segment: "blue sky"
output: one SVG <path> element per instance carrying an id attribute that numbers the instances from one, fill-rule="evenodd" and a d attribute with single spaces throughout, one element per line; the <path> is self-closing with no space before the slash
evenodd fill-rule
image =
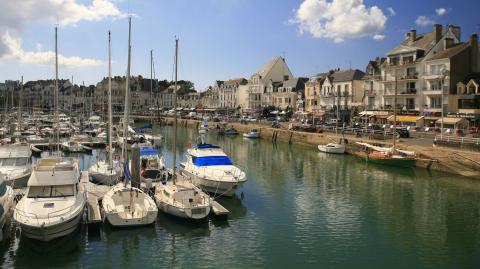
<path id="1" fill-rule="evenodd" d="M 17 79 L 23 74 L 26 80 L 54 78 L 54 66 L 48 51 L 54 51 L 54 25 L 59 22 L 59 52 L 68 58 L 69 64 L 60 66 L 60 78 L 70 78 L 73 74 L 75 82 L 96 83 L 107 74 L 107 31 L 111 29 L 113 37 L 113 75 L 124 75 L 126 66 L 128 13 L 133 13 L 132 54 L 132 74 L 149 76 L 149 51 L 153 48 L 157 79 L 172 79 L 173 68 L 174 36 L 180 37 L 179 79 L 193 80 L 198 90 L 202 90 L 214 81 L 240 77 L 248 77 L 270 58 L 283 54 L 295 76 L 307 76 L 333 68 L 358 68 L 363 70 L 368 60 L 383 55 L 401 41 L 408 30 L 415 27 L 418 33 L 432 31 L 432 23 L 451 24 L 462 26 L 462 40 L 467 39 L 470 34 L 479 31 L 480 18 L 478 14 L 480 1 L 409 1 L 335 0 L 319 0 L 177 0 L 173 1 L 153 0 L 64 0 L 52 4 L 49 0 L 26 1 L 1 0 L 0 10 L 7 10 L 8 17 L 0 18 L 0 80 Z M 347 21 L 338 20 L 345 17 Z"/>

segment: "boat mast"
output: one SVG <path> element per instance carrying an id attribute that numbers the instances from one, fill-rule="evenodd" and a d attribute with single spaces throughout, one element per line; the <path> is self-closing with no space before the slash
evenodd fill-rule
<path id="1" fill-rule="evenodd" d="M 23 87 L 23 74 L 21 77 L 21 86 L 19 95 L 18 114 L 18 131 L 21 132 L 22 128 L 22 117 L 21 113 L 22 113 L 21 105 L 22 101 Z"/>
<path id="2" fill-rule="evenodd" d="M 58 29 L 59 28 L 55 27 L 55 95 L 54 93 L 55 101 L 55 107 L 54 114 L 56 130 L 56 136 L 57 152 L 58 156 L 60 152 L 60 147 L 59 142 L 60 144 L 59 133 L 58 110 L 58 44 L 57 39 L 58 41 L 57 35 Z"/>
<path id="3" fill-rule="evenodd" d="M 153 50 L 151 50 L 150 53 L 150 104 L 153 102 Z M 152 125 L 153 123 L 153 111 L 150 109 L 153 107 L 150 105 L 149 110 L 151 110 L 151 115 L 150 114 L 151 120 Z"/>
<path id="4" fill-rule="evenodd" d="M 338 122 L 340 118 L 339 114 L 340 104 L 340 89 L 337 88 L 337 104 L 336 109 L 337 107 L 336 112 L 336 121 L 335 125 L 336 124 L 335 131 L 337 138 L 338 136 L 338 132 L 339 122 Z M 335 96 L 334 97 L 335 99 Z"/>
<path id="5" fill-rule="evenodd" d="M 175 77 L 174 92 L 173 90 L 174 96 L 173 100 L 174 112 L 174 128 L 173 149 L 173 182 L 175 185 L 176 171 L 176 146 L 177 126 L 177 77 L 178 71 L 177 73 L 178 67 L 178 38 L 176 38 L 175 41 Z"/>
<path id="6" fill-rule="evenodd" d="M 393 105 L 394 115 L 393 134 L 393 149 L 395 149 L 396 143 L 396 131 L 397 113 L 397 108 L 396 110 L 397 102 L 397 71 L 395 68 L 395 79 L 394 96 L 394 101 Z"/>
<path id="7" fill-rule="evenodd" d="M 124 113 L 123 128 L 124 126 L 123 134 L 124 138 L 124 142 L 122 148 L 122 156 L 124 161 L 128 160 L 127 159 L 127 154 L 126 147 L 128 136 L 129 113 L 130 106 L 129 99 L 129 91 L 130 89 L 129 84 L 130 72 L 131 50 L 131 17 L 129 17 L 129 24 L 128 45 L 128 61 L 127 65 L 126 82 L 125 96 Z"/>
<path id="8" fill-rule="evenodd" d="M 108 69 L 109 74 L 108 83 L 108 135 L 109 155 L 109 164 L 111 168 L 112 166 L 112 156 L 113 152 L 112 141 L 112 110 L 111 103 L 112 99 L 111 92 L 112 89 L 111 84 L 111 33 L 109 30 L 108 35 L 108 39 L 109 45 L 108 52 L 109 64 L 108 62 L 109 71 Z"/>

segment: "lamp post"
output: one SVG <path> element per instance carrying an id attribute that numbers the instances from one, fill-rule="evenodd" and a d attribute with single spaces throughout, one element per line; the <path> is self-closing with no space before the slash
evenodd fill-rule
<path id="1" fill-rule="evenodd" d="M 443 139 L 444 125 L 444 97 L 446 85 L 445 80 L 449 78 L 449 70 L 448 70 L 445 68 L 443 68 L 441 74 L 442 72 L 442 83 L 441 92 L 442 90 L 441 97 L 441 139 Z"/>

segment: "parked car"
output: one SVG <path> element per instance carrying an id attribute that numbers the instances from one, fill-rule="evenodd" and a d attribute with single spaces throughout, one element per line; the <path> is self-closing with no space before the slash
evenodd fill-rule
<path id="1" fill-rule="evenodd" d="M 410 133 L 408 129 L 406 128 L 396 128 L 396 132 L 398 133 L 401 138 L 408 138 L 410 137 Z"/>

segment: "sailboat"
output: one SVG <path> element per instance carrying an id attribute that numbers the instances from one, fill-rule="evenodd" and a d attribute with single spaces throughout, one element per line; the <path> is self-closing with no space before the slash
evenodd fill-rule
<path id="1" fill-rule="evenodd" d="M 27 189 L 26 193 L 17 204 L 15 208 L 14 217 L 15 221 L 21 225 L 22 235 L 29 238 L 44 241 L 49 241 L 69 234 L 76 230 L 81 221 L 84 211 L 86 203 L 86 196 L 84 192 L 79 190 L 78 186 L 80 179 L 80 175 L 78 161 L 72 158 L 62 158 L 58 155 L 54 157 L 43 158 L 37 161 L 27 184 Z M 57 40 L 57 28 L 55 28 L 55 61 L 56 69 L 55 92 L 55 114 L 57 153 L 59 155 L 60 151 L 58 144 L 59 140 L 58 115 L 58 63 Z"/>
<path id="2" fill-rule="evenodd" d="M 157 219 L 158 210 L 155 203 L 152 198 L 140 189 L 132 186 L 131 182 L 127 182 L 129 175 L 126 144 L 125 142 L 122 147 L 122 156 L 124 164 L 124 176 L 125 182 L 118 183 L 105 194 L 102 201 L 102 208 L 104 212 L 105 218 L 112 226 L 118 227 L 122 227 L 146 225 L 152 224 Z M 128 123 L 130 106 L 129 100 L 130 90 L 129 80 L 130 76 L 131 52 L 131 18 L 129 18 L 128 56 L 125 97 L 124 123 Z M 126 139 L 128 135 L 128 124 L 124 124 L 124 135 Z"/>
<path id="3" fill-rule="evenodd" d="M 318 145 L 318 148 L 321 152 L 339 154 L 344 154 L 345 152 L 345 144 L 337 143 L 338 142 L 334 142 L 324 145 Z M 335 135 L 338 139 L 338 126 L 339 114 L 340 96 L 340 92 L 338 89 L 337 94 L 337 99 L 338 99 L 337 103 L 336 112 L 336 116 L 337 120 L 336 121 L 335 131 Z"/>
<path id="4" fill-rule="evenodd" d="M 122 170 L 121 166 L 119 162 L 113 159 L 113 152 L 114 148 L 112 146 L 112 109 L 111 105 L 112 99 L 111 71 L 111 35 L 110 30 L 108 34 L 109 44 L 109 67 L 108 90 L 108 160 L 100 160 L 95 164 L 89 168 L 89 174 L 95 182 L 106 185 L 112 185 L 117 183 L 120 178 L 122 174 Z"/>
<path id="5" fill-rule="evenodd" d="M 209 215 L 211 208 L 211 199 L 208 195 L 188 181 L 184 180 L 177 182 L 176 159 L 176 147 L 177 125 L 177 97 L 176 93 L 177 85 L 178 46 L 178 38 L 175 41 L 175 78 L 174 103 L 174 137 L 172 147 L 173 145 L 173 173 L 166 173 L 166 179 L 160 184 L 156 186 L 154 195 L 157 206 L 164 213 L 187 219 L 203 219 Z"/>
<path id="6" fill-rule="evenodd" d="M 415 152 L 410 151 L 400 150 L 396 148 L 396 137 L 397 135 L 396 130 L 397 108 L 396 110 L 397 100 L 397 75 L 395 72 L 395 85 L 393 106 L 394 114 L 393 134 L 392 135 L 393 143 L 392 147 L 379 147 L 366 143 L 357 142 L 357 144 L 361 146 L 362 150 L 356 152 L 355 155 L 367 161 L 367 162 L 400 167 L 414 167 L 416 163 L 416 156 Z"/>

